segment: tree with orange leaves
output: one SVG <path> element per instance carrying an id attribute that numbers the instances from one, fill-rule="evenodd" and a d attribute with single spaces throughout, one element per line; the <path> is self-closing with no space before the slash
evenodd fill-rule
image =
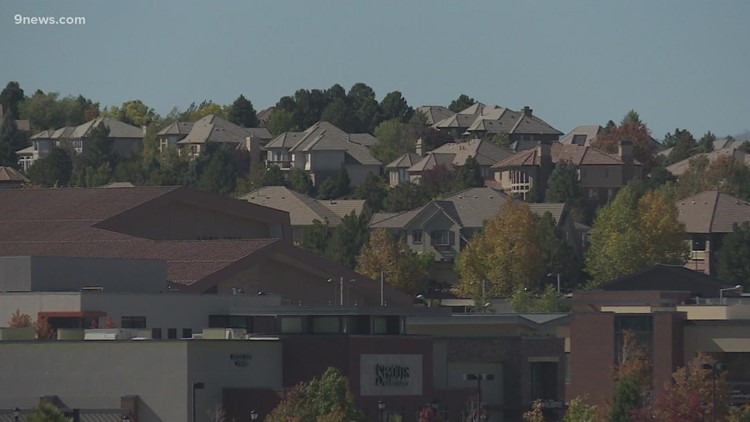
<path id="1" fill-rule="evenodd" d="M 631 141 L 633 144 L 633 157 L 644 165 L 644 173 L 650 171 L 654 164 L 656 149 L 656 145 L 646 124 L 641 121 L 637 112 L 632 110 L 624 116 L 619 125 L 617 125 L 610 121 L 605 128 L 603 133 L 598 136 L 592 146 L 610 153 L 617 153 L 619 141 Z"/>

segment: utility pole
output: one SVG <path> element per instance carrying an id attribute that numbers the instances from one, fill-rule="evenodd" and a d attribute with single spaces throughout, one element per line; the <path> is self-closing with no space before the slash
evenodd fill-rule
<path id="1" fill-rule="evenodd" d="M 381 270 L 380 275 L 380 306 L 383 307 L 384 305 L 384 272 L 385 271 Z"/>
<path id="2" fill-rule="evenodd" d="M 340 278 L 340 306 L 343 306 L 344 304 L 344 279 L 342 275 Z"/>

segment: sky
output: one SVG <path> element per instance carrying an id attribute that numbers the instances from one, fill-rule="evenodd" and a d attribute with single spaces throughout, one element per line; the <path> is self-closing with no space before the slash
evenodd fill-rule
<path id="1" fill-rule="evenodd" d="M 28 96 L 38 89 L 91 98 L 103 107 L 138 98 L 161 114 L 205 99 L 227 105 L 243 93 L 258 110 L 274 105 L 279 98 L 301 89 L 326 89 L 337 82 L 347 89 L 359 81 L 373 87 L 379 99 L 392 90 L 401 91 L 411 106 L 446 105 L 463 93 L 483 102 L 518 110 L 527 105 L 540 117 L 564 133 L 579 125 L 617 121 L 634 108 L 658 140 L 675 128 L 688 129 L 697 137 L 710 130 L 718 135 L 734 135 L 750 129 L 750 0 L 511 1 L 359 0 L 269 1 L 233 0 L 202 1 L 178 0 L 0 0 L 0 84 L 18 80 Z M 16 25 L 17 16 L 86 17 L 85 25 Z"/>

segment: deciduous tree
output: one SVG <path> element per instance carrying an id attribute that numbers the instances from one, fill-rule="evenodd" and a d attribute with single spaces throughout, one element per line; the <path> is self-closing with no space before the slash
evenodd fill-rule
<path id="1" fill-rule="evenodd" d="M 596 422 L 596 419 L 598 411 L 596 406 L 587 404 L 586 401 L 586 397 L 576 397 L 570 401 L 568 408 L 562 422 Z"/>
<path id="2" fill-rule="evenodd" d="M 357 258 L 356 272 L 377 280 L 383 272 L 387 273 L 385 279 L 389 286 L 408 294 L 413 295 L 425 291 L 429 263 L 433 259 L 432 255 L 419 255 L 409 249 L 404 238 L 396 239 L 385 229 L 379 228 L 372 231 L 369 241 L 362 249 Z"/>
<path id="3" fill-rule="evenodd" d="M 683 241 L 684 235 L 684 225 L 679 222 L 675 205 L 667 199 L 663 192 L 650 191 L 639 200 L 632 186 L 628 185 L 619 192 L 615 199 L 600 210 L 594 222 L 589 248 L 586 257 L 586 269 L 593 279 L 590 286 L 594 287 L 621 276 L 645 269 L 656 264 L 683 264 L 687 257 L 687 247 Z"/>
<path id="4" fill-rule="evenodd" d="M 40 403 L 37 407 L 33 408 L 29 414 L 25 416 L 25 422 L 72 422 L 72 419 L 65 417 L 63 413 L 54 405 L 50 403 Z"/>
<path id="5" fill-rule="evenodd" d="M 471 239 L 467 246 L 458 256 L 457 267 L 461 280 L 457 288 L 461 294 L 468 297 L 479 297 L 480 281 L 486 280 L 486 294 L 491 297 L 507 297 L 518 288 L 533 288 L 544 274 L 544 267 L 538 264 L 542 258 L 542 253 L 537 242 L 533 241 L 536 236 L 536 219 L 526 204 L 516 201 L 507 200 L 502 206 L 498 214 L 486 224 L 482 232 Z"/>
<path id="6" fill-rule="evenodd" d="M 396 117 L 395 119 L 387 120 L 381 123 L 375 128 L 374 135 L 377 140 L 375 144 L 372 148 L 373 156 L 385 164 L 387 164 L 404 154 L 409 152 L 413 152 L 415 139 L 411 130 L 408 124 L 404 123 Z"/>
<path id="7" fill-rule="evenodd" d="M 30 315 L 23 313 L 22 314 L 18 308 L 11 316 L 11 318 L 8 322 L 8 326 L 11 328 L 21 328 L 32 327 L 32 320 Z"/>
<path id="8" fill-rule="evenodd" d="M 265 126 L 273 136 L 277 136 L 285 132 L 292 132 L 299 131 L 300 128 L 296 121 L 293 113 L 283 108 L 275 108 L 270 115 L 265 123 Z"/>
<path id="9" fill-rule="evenodd" d="M 311 381 L 299 383 L 289 391 L 284 399 L 264 420 L 271 422 L 287 422 L 291 421 L 306 422 L 320 421 L 333 422 L 366 422 L 366 418 L 356 407 L 353 397 L 348 385 L 348 380 L 336 369 L 329 367 L 320 378 L 315 377 Z"/>
<path id="10" fill-rule="evenodd" d="M 618 141 L 631 141 L 633 144 L 633 154 L 634 158 L 643 164 L 645 173 L 650 171 L 654 161 L 656 149 L 648 127 L 640 119 L 636 111 L 630 110 L 622 120 L 619 126 L 608 124 L 606 129 L 597 139 L 592 145 L 607 152 L 616 153 L 618 149 Z"/>

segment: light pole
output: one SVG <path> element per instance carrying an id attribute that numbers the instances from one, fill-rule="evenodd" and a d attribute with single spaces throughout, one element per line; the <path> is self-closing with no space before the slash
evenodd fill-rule
<path id="1" fill-rule="evenodd" d="M 377 405 L 378 405 L 379 414 L 379 418 L 380 422 L 384 422 L 385 421 L 384 417 L 384 413 L 386 408 L 386 404 L 383 400 L 379 400 Z"/>
<path id="2" fill-rule="evenodd" d="M 258 419 L 259 415 L 257 411 L 253 409 L 250 413 L 250 415 L 251 421 L 255 421 Z"/>
<path id="3" fill-rule="evenodd" d="M 742 290 L 743 286 L 738 284 L 733 287 L 721 289 L 719 290 L 720 294 L 720 303 L 724 305 L 724 292 L 729 291 Z"/>
<path id="4" fill-rule="evenodd" d="M 716 382 L 717 372 L 723 371 L 725 368 L 723 364 L 719 363 L 713 364 L 706 363 L 702 364 L 701 368 L 705 370 L 711 370 L 712 378 L 712 422 L 716 422 L 716 416 L 717 411 L 716 406 Z"/>
<path id="5" fill-rule="evenodd" d="M 482 405 L 482 393 L 481 386 L 482 380 L 491 381 L 495 379 L 494 374 L 487 374 L 489 373 L 481 374 L 468 374 L 463 375 L 465 381 L 477 381 L 477 412 L 475 416 L 475 421 L 479 421 L 480 419 L 479 414 L 480 416 Z"/>
<path id="6" fill-rule="evenodd" d="M 17 422 L 19 421 L 19 419 L 21 411 L 18 407 L 14 407 L 13 411 L 12 409 L 12 414 L 14 418 L 14 421 Z"/>
<path id="7" fill-rule="evenodd" d="M 192 385 L 192 422 L 196 422 L 196 390 L 205 388 L 205 383 L 201 382 L 194 382 Z"/>

